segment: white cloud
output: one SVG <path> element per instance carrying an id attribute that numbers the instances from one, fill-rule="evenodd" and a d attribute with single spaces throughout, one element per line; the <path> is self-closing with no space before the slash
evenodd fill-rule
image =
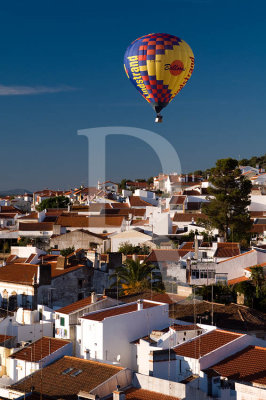
<path id="1" fill-rule="evenodd" d="M 69 91 L 75 90 L 76 89 L 68 86 L 51 87 L 41 86 L 31 87 L 33 86 L 10 86 L 0 85 L 0 96 L 21 95 L 34 95 L 48 93 L 55 93 Z"/>

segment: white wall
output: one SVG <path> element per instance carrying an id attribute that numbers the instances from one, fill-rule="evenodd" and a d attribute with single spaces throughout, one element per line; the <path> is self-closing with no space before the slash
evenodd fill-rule
<path id="1" fill-rule="evenodd" d="M 237 400 L 266 400 L 266 392 L 265 388 L 261 388 L 243 384 L 239 383 L 235 383 L 235 390 L 237 394 Z"/>
<path id="2" fill-rule="evenodd" d="M 218 263 L 216 267 L 216 273 L 228 273 L 228 280 L 244 276 L 244 269 L 251 266 L 264 262 L 266 262 L 266 253 L 260 252 L 255 250 L 253 251 L 247 252 L 240 256 L 232 258 L 222 262 Z"/>
<path id="3" fill-rule="evenodd" d="M 169 214 L 167 213 L 153 213 L 152 220 L 151 218 L 151 222 L 153 225 L 153 233 L 160 235 L 165 235 L 172 234 L 172 221 Z"/>
<path id="4" fill-rule="evenodd" d="M 111 237 L 111 251 L 113 252 L 117 252 L 122 243 L 128 242 L 134 246 L 142 245 L 144 243 L 152 238 L 148 235 L 145 235 L 138 232 L 134 233 L 134 232 L 135 231 L 131 230 L 130 231 L 126 231 L 125 234 L 121 234 L 115 235 Z"/>
<path id="5" fill-rule="evenodd" d="M 266 196 L 260 195 L 252 195 L 251 198 L 251 203 L 249 207 L 249 210 L 252 211 L 266 211 Z"/>
<path id="6" fill-rule="evenodd" d="M 33 373 L 38 369 L 43 368 L 62 357 L 67 356 L 72 356 L 73 351 L 73 347 L 72 343 L 66 343 L 66 345 L 60 348 L 56 351 L 44 358 L 39 362 L 31 362 L 13 358 L 9 358 L 9 375 L 11 379 L 15 382 L 20 380 L 29 375 Z M 15 356 L 14 352 L 11 356 Z"/>
<path id="7" fill-rule="evenodd" d="M 120 364 L 125 367 L 131 368 L 135 364 L 135 360 L 132 360 L 132 347 L 131 342 L 150 333 L 154 329 L 159 329 L 164 328 L 169 325 L 168 310 L 168 304 L 158 305 L 158 306 L 133 312 L 110 317 L 100 322 L 85 319 L 81 319 L 81 353 L 84 358 L 86 349 L 90 349 L 90 357 L 110 362 L 116 362 L 120 359 Z"/>
<path id="8" fill-rule="evenodd" d="M 15 255 L 22 258 L 27 258 L 32 254 L 37 254 L 38 256 L 42 254 L 46 254 L 46 252 L 36 247 L 30 246 L 11 246 L 11 251 L 9 252 L 13 255 Z"/>
<path id="9" fill-rule="evenodd" d="M 143 389 L 153 391 L 162 394 L 176 397 L 182 399 L 186 399 L 186 385 L 181 383 L 173 382 L 169 383 L 168 380 L 159 379 L 151 376 L 146 376 L 138 373 L 134 375 L 133 382 L 134 386 L 139 387 Z"/>
<path id="10" fill-rule="evenodd" d="M 43 336 L 53 337 L 53 323 L 49 321 L 42 321 L 30 324 L 20 324 L 15 321 L 15 317 L 8 317 L 1 320 L 0 323 L 0 334 L 5 335 L 16 336 L 17 342 L 26 341 L 35 341 L 39 339 Z"/>

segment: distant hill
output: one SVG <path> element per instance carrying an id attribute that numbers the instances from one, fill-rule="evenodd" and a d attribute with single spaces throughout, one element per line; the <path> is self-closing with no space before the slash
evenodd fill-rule
<path id="1" fill-rule="evenodd" d="M 15 195 L 19 195 L 27 193 L 32 193 L 32 192 L 26 189 L 16 188 L 18 189 L 13 189 L 2 191 L 0 189 L 0 196 L 6 196 L 11 195 L 11 196 Z"/>

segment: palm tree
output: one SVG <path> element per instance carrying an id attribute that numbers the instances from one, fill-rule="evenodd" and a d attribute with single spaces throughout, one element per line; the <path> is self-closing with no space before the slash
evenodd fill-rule
<path id="1" fill-rule="evenodd" d="M 116 277 L 116 281 L 110 287 L 114 287 L 118 285 L 125 295 L 142 292 L 144 290 L 150 289 L 156 291 L 163 291 L 163 286 L 162 279 L 159 268 L 152 265 L 148 265 L 144 263 L 141 264 L 139 260 L 126 260 L 125 264 L 121 266 L 116 268 L 115 273 L 111 275 L 111 279 L 112 278 Z"/>

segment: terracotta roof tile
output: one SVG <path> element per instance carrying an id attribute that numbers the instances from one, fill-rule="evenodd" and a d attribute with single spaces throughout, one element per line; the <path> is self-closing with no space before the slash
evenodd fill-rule
<path id="1" fill-rule="evenodd" d="M 241 351 L 225 359 L 209 368 L 213 370 L 221 376 L 226 377 L 230 380 L 241 382 L 256 383 L 266 385 L 266 348 L 254 346 L 249 346 Z"/>
<path id="2" fill-rule="evenodd" d="M 173 221 L 178 223 L 179 222 L 192 222 L 192 218 L 195 222 L 200 218 L 203 219 L 207 219 L 206 215 L 201 213 L 186 213 L 188 214 L 182 213 L 178 213 L 176 212 L 173 218 Z"/>
<path id="3" fill-rule="evenodd" d="M 108 203 L 91 203 L 89 206 L 89 211 L 92 212 L 99 212 L 104 209 L 111 209 L 111 205 Z"/>
<path id="4" fill-rule="evenodd" d="M 183 250 L 184 249 L 191 249 L 189 250 L 193 249 L 194 245 L 194 242 L 184 242 L 182 245 L 181 249 Z"/>
<path id="5" fill-rule="evenodd" d="M 174 205 L 183 205 L 186 199 L 186 196 L 182 195 L 174 195 L 170 200 L 169 204 Z"/>
<path id="6" fill-rule="evenodd" d="M 131 389 L 127 389 L 124 393 L 126 394 L 126 400 L 179 400 L 179 398 L 171 396 L 166 395 L 159 393 L 143 389 L 135 388 L 129 388 Z M 113 399 L 112 395 L 108 400 L 112 400 Z"/>
<path id="7" fill-rule="evenodd" d="M 107 380 L 122 370 L 122 368 L 101 363 L 72 357 L 65 356 L 59 360 L 40 370 L 39 370 L 29 377 L 11 386 L 11 389 L 22 391 L 22 393 L 31 391 L 31 387 L 34 386 L 34 391 L 37 393 L 42 393 L 43 395 L 59 399 L 60 398 L 68 400 L 76 400 L 78 394 L 81 390 L 89 392 L 99 385 Z M 78 371 L 82 371 L 75 376 L 72 375 Z M 69 372 L 66 371 L 71 368 Z"/>
<path id="8" fill-rule="evenodd" d="M 129 202 L 131 207 L 142 207 L 151 206 L 153 205 L 143 200 L 138 196 L 129 196 Z"/>
<path id="9" fill-rule="evenodd" d="M 245 276 L 243 276 L 241 277 L 236 278 L 229 280 L 228 281 L 228 285 L 232 285 L 245 281 L 249 280 L 250 279 Z"/>
<path id="10" fill-rule="evenodd" d="M 235 258 L 244 256 L 253 252 L 255 252 L 254 248 L 253 250 L 248 251 L 244 253 L 234 256 L 231 257 L 226 260 L 219 261 L 219 264 L 225 262 L 229 261 Z"/>
<path id="11" fill-rule="evenodd" d="M 157 250 L 152 250 L 152 251 L 148 257 L 147 257 L 145 262 L 178 262 L 180 258 L 180 250 L 183 250 L 181 249 L 171 249 L 167 250 L 163 249 L 155 249 Z M 185 254 L 190 250 L 184 250 Z"/>
<path id="12" fill-rule="evenodd" d="M 85 265 L 83 265 L 81 264 L 70 267 L 66 267 L 65 269 L 58 269 L 57 266 L 57 262 L 49 262 L 47 263 L 51 265 L 51 277 L 54 278 L 58 277 L 58 276 L 72 272 L 81 268 L 89 268 Z"/>
<path id="13" fill-rule="evenodd" d="M 66 345 L 70 343 L 70 341 L 48 337 L 42 337 L 42 338 L 21 349 L 9 356 L 10 358 L 14 359 L 18 359 L 30 362 L 38 362 Z"/>
<path id="14" fill-rule="evenodd" d="M 55 311 L 58 313 L 66 314 L 70 314 L 74 312 L 82 309 L 90 305 L 91 303 L 91 296 L 88 296 L 88 297 L 68 305 L 57 310 Z M 102 300 L 104 297 L 101 296 L 97 301 Z"/>
<path id="15" fill-rule="evenodd" d="M 19 225 L 19 230 L 22 231 L 53 231 L 53 226 L 54 224 L 50 222 L 44 222 L 28 223 L 24 223 L 20 222 Z"/>
<path id="16" fill-rule="evenodd" d="M 122 209 L 129 208 L 129 204 L 127 203 L 122 203 L 118 202 L 120 203 L 111 203 L 111 207 L 114 209 Z"/>
<path id="17" fill-rule="evenodd" d="M 10 264 L 6 266 L 1 268 L 0 269 L 0 282 L 9 282 L 23 284 L 32 285 L 32 283 L 34 276 L 37 278 L 38 269 L 38 265 L 28 264 Z"/>
<path id="18" fill-rule="evenodd" d="M 10 340 L 8 339 L 12 339 L 15 337 L 13 336 L 12 336 L 0 334 L 0 344 L 5 343 L 5 341 Z"/>
<path id="19" fill-rule="evenodd" d="M 22 211 L 13 206 L 1 206 L 0 209 L 2 213 L 8 213 L 12 212 L 10 213 L 22 214 Z"/>
<path id="20" fill-rule="evenodd" d="M 212 331 L 205 334 L 199 336 L 187 342 L 177 346 L 173 349 L 176 354 L 181 356 L 193 358 L 198 359 L 203 356 L 234 340 L 243 335 L 217 329 Z"/>
<path id="21" fill-rule="evenodd" d="M 16 213 L 1 213 L 0 211 L 0 219 L 7 219 L 11 218 L 11 219 L 15 217 L 16 215 Z"/>
<path id="22" fill-rule="evenodd" d="M 78 227 L 82 228 L 87 227 L 115 227 L 113 226 L 119 227 L 121 226 L 124 219 L 124 217 L 122 216 L 92 216 L 88 217 L 84 216 L 69 217 L 63 216 L 59 216 L 57 220 L 57 224 L 66 227 Z"/>
<path id="23" fill-rule="evenodd" d="M 171 324 L 171 329 L 175 330 L 176 331 L 180 331 L 197 330 L 202 330 L 202 328 L 198 327 L 200 326 L 194 324 L 188 325 L 173 324 L 172 326 Z"/>
<path id="24" fill-rule="evenodd" d="M 149 225 L 149 219 L 144 220 L 140 220 L 136 219 L 136 220 L 131 221 L 131 226 L 133 225 L 140 226 Z"/>
<path id="25" fill-rule="evenodd" d="M 111 308 L 100 311 L 95 312 L 82 317 L 84 319 L 99 321 L 102 321 L 107 318 L 119 315 L 138 311 L 138 304 L 136 303 L 132 303 L 134 304 L 129 304 L 116 307 L 111 307 Z M 151 308 L 154 307 L 158 306 L 158 304 L 149 302 L 147 301 L 143 301 L 143 309 Z"/>
<path id="26" fill-rule="evenodd" d="M 240 255 L 240 247 L 239 243 L 235 243 L 226 242 L 222 243 L 218 243 L 217 245 L 217 249 L 215 252 L 214 257 L 221 258 L 229 258 Z"/>

